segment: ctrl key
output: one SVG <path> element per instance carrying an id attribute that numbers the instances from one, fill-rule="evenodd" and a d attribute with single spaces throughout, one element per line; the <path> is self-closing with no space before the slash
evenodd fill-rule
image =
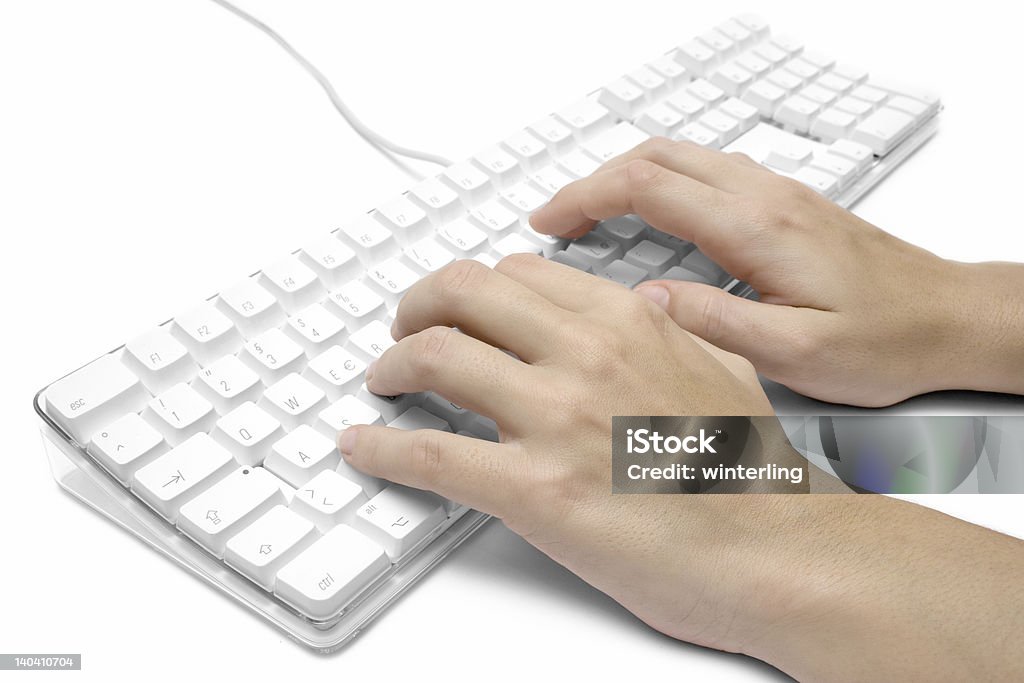
<path id="1" fill-rule="evenodd" d="M 365 587 L 391 566 L 382 547 L 348 526 L 340 525 L 332 529 L 278 572 L 274 588 L 275 595 L 313 619 L 325 620 L 335 615 Z"/>

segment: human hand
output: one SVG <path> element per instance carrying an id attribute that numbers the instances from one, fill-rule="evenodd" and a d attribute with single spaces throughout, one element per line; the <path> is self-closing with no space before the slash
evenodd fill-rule
<path id="1" fill-rule="evenodd" d="M 379 426 L 356 426 L 342 433 L 338 446 L 350 464 L 365 472 L 414 487 L 428 489 L 502 519 L 509 528 L 664 633 L 718 647 L 737 647 L 720 629 L 718 609 L 735 610 L 741 567 L 714 549 L 721 543 L 747 542 L 748 516 L 768 509 L 761 497 L 662 495 L 611 495 L 611 416 L 616 415 L 771 415 L 771 408 L 748 361 L 705 344 L 679 328 L 656 305 L 625 288 L 538 257 L 522 255 L 504 258 L 494 270 L 472 261 L 460 261 L 417 283 L 402 299 L 392 331 L 398 341 L 366 372 L 369 390 L 385 395 L 431 390 L 460 405 L 494 419 L 500 428 L 500 444 L 432 430 L 406 432 Z M 804 464 L 778 431 L 766 445 L 781 463 Z M 694 548 L 681 558 L 679 548 Z"/>
<path id="2" fill-rule="evenodd" d="M 694 242 L 708 256 L 760 293 L 760 302 L 742 299 L 699 283 L 660 280 L 640 284 L 636 291 L 660 304 L 679 325 L 715 345 L 748 358 L 761 374 L 817 399 L 866 406 L 885 406 L 923 392 L 958 388 L 1024 393 L 1024 344 L 1024 267 L 1007 264 L 966 264 L 947 261 L 888 234 L 818 195 L 798 182 L 773 173 L 743 155 L 717 152 L 689 143 L 656 138 L 605 164 L 599 171 L 564 188 L 530 219 L 537 232 L 579 238 L 599 220 L 633 212 L 658 229 Z"/>

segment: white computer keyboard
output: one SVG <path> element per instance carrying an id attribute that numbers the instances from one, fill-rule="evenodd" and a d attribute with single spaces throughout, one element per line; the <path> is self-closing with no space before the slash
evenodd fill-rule
<path id="1" fill-rule="evenodd" d="M 346 641 L 487 518 L 433 494 L 394 485 L 356 472 L 339 457 L 334 436 L 348 425 L 366 423 L 449 430 L 485 439 L 498 438 L 494 423 L 432 394 L 380 397 L 367 392 L 362 377 L 367 364 L 394 343 L 388 330 L 400 298 L 417 280 L 457 259 L 473 258 L 491 266 L 509 253 L 533 252 L 628 286 L 660 276 L 706 282 L 742 295 L 749 291 L 686 241 L 658 232 L 631 216 L 605 221 L 592 234 L 571 243 L 532 232 L 526 218 L 566 184 L 655 134 L 741 152 L 847 206 L 929 137 L 940 102 L 932 95 L 895 85 L 774 33 L 756 16 L 740 16 L 708 31 L 501 141 L 378 207 L 227 287 L 42 390 L 35 398 L 58 478 L 64 486 L 160 550 L 311 646 L 329 650 Z"/>

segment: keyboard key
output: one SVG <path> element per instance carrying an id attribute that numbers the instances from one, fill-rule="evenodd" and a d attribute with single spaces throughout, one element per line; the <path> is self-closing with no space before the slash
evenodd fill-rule
<path id="1" fill-rule="evenodd" d="M 270 453 L 272 445 L 284 435 L 279 421 L 252 402 L 246 402 L 217 421 L 216 427 L 211 434 L 215 441 L 227 450 L 239 464 L 253 466 L 261 464 Z"/>
<path id="2" fill-rule="evenodd" d="M 217 308 L 230 318 L 246 338 L 252 337 L 280 324 L 284 321 L 286 314 L 270 292 L 251 278 L 247 278 L 222 291 L 217 300 Z"/>
<path id="3" fill-rule="evenodd" d="M 841 63 L 837 63 L 832 69 L 832 73 L 839 77 L 849 80 L 856 85 L 862 83 L 867 79 L 868 75 L 867 71 L 859 67 L 854 66 Z"/>
<path id="4" fill-rule="evenodd" d="M 235 352 L 242 346 L 243 340 L 238 330 L 229 318 L 207 302 L 193 309 L 176 317 L 171 328 L 172 335 L 186 346 L 193 358 L 202 365 L 206 365 Z"/>
<path id="5" fill-rule="evenodd" d="M 489 176 L 482 171 L 478 166 L 467 160 L 448 167 L 442 174 L 442 180 L 456 191 L 464 204 L 471 206 L 488 197 L 493 190 Z"/>
<path id="6" fill-rule="evenodd" d="M 127 343 L 121 359 L 144 384 L 149 391 L 154 394 L 160 393 L 178 383 L 190 381 L 196 374 L 199 368 L 189 355 L 187 349 L 169 334 L 164 326 L 149 331 Z"/>
<path id="7" fill-rule="evenodd" d="M 812 121 L 819 113 L 821 106 L 817 103 L 800 96 L 792 96 L 785 100 L 776 111 L 773 118 L 778 122 L 789 128 L 801 133 L 807 133 Z"/>
<path id="8" fill-rule="evenodd" d="M 216 443 L 208 434 L 198 433 L 152 462 L 136 471 L 131 487 L 131 491 L 171 523 L 176 523 L 179 507 L 237 468 L 237 464 L 226 449 Z"/>
<path id="9" fill-rule="evenodd" d="M 549 258 L 555 253 L 564 249 L 568 243 L 566 239 L 539 233 L 528 227 L 524 227 L 520 234 L 524 238 L 540 247 L 545 258 Z"/>
<path id="10" fill-rule="evenodd" d="M 923 102 L 904 96 L 893 96 L 887 103 L 887 107 L 909 114 L 915 118 L 922 117 L 929 112 L 929 105 Z"/>
<path id="11" fill-rule="evenodd" d="M 396 307 L 406 291 L 420 279 L 419 274 L 414 271 L 397 258 L 392 258 L 370 267 L 366 273 L 366 280 L 384 300 L 386 306 L 390 308 Z"/>
<path id="12" fill-rule="evenodd" d="M 606 108 L 616 113 L 622 118 L 632 120 L 647 103 L 644 90 L 638 84 L 627 78 L 623 77 L 611 82 L 601 90 L 598 101 Z"/>
<path id="13" fill-rule="evenodd" d="M 385 317 L 387 313 L 383 298 L 372 290 L 365 283 L 355 280 L 337 289 L 330 292 L 326 300 L 332 305 L 328 308 L 341 318 L 345 326 L 349 331 L 359 329 L 374 320 L 379 320 Z"/>
<path id="14" fill-rule="evenodd" d="M 659 74 L 654 70 L 646 66 L 642 66 L 633 70 L 626 74 L 626 78 L 632 83 L 640 87 L 644 92 L 645 98 L 648 103 L 652 103 L 666 94 L 669 89 L 666 79 Z"/>
<path id="15" fill-rule="evenodd" d="M 787 62 L 783 68 L 787 71 L 799 77 L 803 83 L 808 83 L 817 77 L 821 73 L 820 69 L 804 59 L 800 58 L 796 58 Z"/>
<path id="16" fill-rule="evenodd" d="M 861 117 L 866 116 L 869 112 L 873 110 L 873 105 L 866 101 L 857 99 L 853 97 L 847 96 L 839 99 L 835 104 L 835 108 L 848 113 L 856 117 Z"/>
<path id="17" fill-rule="evenodd" d="M 750 13 L 744 13 L 734 17 L 735 21 L 753 33 L 756 38 L 760 39 L 766 37 L 769 31 L 769 25 L 760 16 Z"/>
<path id="18" fill-rule="evenodd" d="M 563 250 L 556 252 L 550 257 L 552 261 L 589 273 L 593 272 L 590 264 L 579 256 Z"/>
<path id="19" fill-rule="evenodd" d="M 910 114 L 887 107 L 883 107 L 869 116 L 857 126 L 852 135 L 853 140 L 869 147 L 876 155 L 884 156 L 913 129 L 914 119 Z"/>
<path id="20" fill-rule="evenodd" d="M 432 493 L 393 484 L 376 495 L 367 503 L 359 508 L 352 524 L 354 528 L 382 545 L 393 562 L 397 561 L 419 542 L 425 538 L 446 520 L 443 499 Z"/>
<path id="21" fill-rule="evenodd" d="M 281 423 L 286 430 L 290 431 L 305 423 L 310 423 L 327 404 L 326 394 L 316 386 L 296 373 L 291 373 L 267 389 L 258 405 Z"/>
<path id="22" fill-rule="evenodd" d="M 494 199 L 480 204 L 470 213 L 470 217 L 474 224 L 482 227 L 487 235 L 488 240 L 492 245 L 519 225 L 518 216 L 500 200 Z"/>
<path id="23" fill-rule="evenodd" d="M 697 122 L 693 122 L 681 128 L 672 138 L 676 140 L 686 140 L 702 146 L 714 149 L 718 149 L 719 134 L 716 132 Z"/>
<path id="24" fill-rule="evenodd" d="M 771 43 L 780 49 L 792 56 L 799 54 L 803 51 L 803 43 L 797 39 L 786 35 L 773 35 L 771 38 Z"/>
<path id="25" fill-rule="evenodd" d="M 837 139 L 848 137 L 856 124 L 856 119 L 853 115 L 835 108 L 827 108 L 813 122 L 810 129 L 810 134 L 821 139 L 827 143 Z"/>
<path id="26" fill-rule="evenodd" d="M 686 91 L 709 106 L 715 105 L 726 98 L 726 93 L 720 88 L 705 79 L 698 78 L 686 86 Z"/>
<path id="27" fill-rule="evenodd" d="M 346 395 L 320 412 L 315 427 L 319 432 L 333 441 L 341 431 L 355 425 L 383 425 L 384 422 L 379 411 L 373 408 L 353 395 Z"/>
<path id="28" fill-rule="evenodd" d="M 661 102 L 646 109 L 637 122 L 637 126 L 645 132 L 653 136 L 671 136 L 677 128 L 685 123 L 686 117 L 678 110 L 670 106 L 666 102 Z"/>
<path id="29" fill-rule="evenodd" d="M 264 268 L 260 275 L 260 281 L 277 299 L 287 313 L 293 314 L 321 300 L 326 292 L 314 271 L 292 256 L 280 260 Z"/>
<path id="30" fill-rule="evenodd" d="M 257 401 L 262 393 L 263 386 L 258 375 L 234 355 L 228 355 L 202 370 L 190 385 L 196 392 L 212 404 L 218 414 L 223 415 L 229 412 L 246 401 Z"/>
<path id="31" fill-rule="evenodd" d="M 719 105 L 719 110 L 738 122 L 740 126 L 740 133 L 745 132 L 753 128 L 759 122 L 759 114 L 758 109 L 754 106 L 734 97 L 730 97 Z"/>
<path id="32" fill-rule="evenodd" d="M 723 57 L 728 56 L 734 53 L 738 47 L 734 42 L 721 32 L 713 29 L 702 34 L 697 38 L 710 47 Z"/>
<path id="33" fill-rule="evenodd" d="M 857 164 L 847 159 L 838 156 L 834 154 L 827 153 L 816 155 L 811 162 L 811 167 L 827 172 L 834 176 L 838 179 L 840 190 L 844 188 L 858 176 L 858 169 Z"/>
<path id="34" fill-rule="evenodd" d="M 698 76 L 703 76 L 710 72 L 719 61 L 719 57 L 715 51 L 705 44 L 697 40 L 691 40 L 679 46 L 674 55 L 675 59 L 690 72 Z"/>
<path id="35" fill-rule="evenodd" d="M 422 207 L 431 221 L 436 224 L 454 218 L 463 213 L 464 209 L 457 193 L 439 178 L 435 177 L 426 180 L 413 187 L 409 193 L 410 199 Z"/>
<path id="36" fill-rule="evenodd" d="M 224 556 L 225 562 L 245 575 L 264 590 L 272 590 L 278 570 L 293 559 L 319 537 L 312 523 L 282 505 L 276 505 L 226 542 Z"/>
<path id="37" fill-rule="evenodd" d="M 488 240 L 488 234 L 463 217 L 439 228 L 437 232 L 438 237 L 447 250 L 451 251 L 456 258 L 466 258 L 476 253 Z"/>
<path id="38" fill-rule="evenodd" d="M 716 282 L 703 275 L 694 272 L 683 268 L 680 266 L 674 266 L 661 275 L 659 279 L 693 282 L 715 286 L 719 286 Z"/>
<path id="39" fill-rule="evenodd" d="M 560 168 L 568 175 L 574 179 L 577 179 L 589 176 L 600 167 L 600 163 L 591 156 L 585 153 L 581 150 L 575 150 L 557 159 Z"/>
<path id="40" fill-rule="evenodd" d="M 242 361 L 259 375 L 263 383 L 270 386 L 291 372 L 301 372 L 305 358 L 303 349 L 279 329 L 273 328 L 246 342 L 240 355 Z"/>
<path id="41" fill-rule="evenodd" d="M 136 413 L 131 412 L 94 434 L 87 448 L 88 452 L 102 464 L 104 468 L 125 485 L 129 484 L 135 471 L 168 451 L 169 447 L 159 432 Z"/>
<path id="42" fill-rule="evenodd" d="M 550 155 L 544 142 L 526 130 L 521 130 L 505 139 L 502 143 L 503 148 L 515 157 L 523 168 L 528 171 L 536 170 L 550 162 Z"/>
<path id="43" fill-rule="evenodd" d="M 774 66 L 777 66 L 788 60 L 789 56 L 787 52 L 781 49 L 769 42 L 765 42 L 758 45 L 753 48 L 754 53 Z"/>
<path id="44" fill-rule="evenodd" d="M 737 49 L 745 49 L 756 42 L 756 38 L 752 32 L 734 20 L 731 19 L 716 26 L 717 31 L 728 38 L 735 43 Z"/>
<path id="45" fill-rule="evenodd" d="M 205 432 L 210 430 L 217 418 L 213 405 L 186 384 L 180 383 L 150 400 L 142 414 L 145 419 L 159 431 L 171 446 L 179 445 L 195 432 Z"/>
<path id="46" fill-rule="evenodd" d="M 447 249 L 441 245 L 435 237 L 428 237 L 406 248 L 403 252 L 403 261 L 421 276 L 435 272 L 455 260 L 455 256 Z"/>
<path id="47" fill-rule="evenodd" d="M 355 483 L 346 479 L 332 470 L 323 470 L 298 489 L 289 507 L 315 524 L 319 531 L 326 532 L 338 524 L 351 522 L 357 509 L 368 500 L 361 488 Z"/>
<path id="48" fill-rule="evenodd" d="M 865 145 L 849 140 L 844 139 L 833 142 L 828 149 L 829 152 L 838 156 L 849 160 L 857 164 L 859 169 L 863 170 L 873 159 L 873 155 L 871 149 Z"/>
<path id="49" fill-rule="evenodd" d="M 810 161 L 813 155 L 813 151 L 810 144 L 801 140 L 794 138 L 793 139 L 781 140 L 777 142 L 764 159 L 764 164 L 787 173 L 793 173 Z"/>
<path id="50" fill-rule="evenodd" d="M 380 546 L 347 526 L 339 525 L 311 545 L 283 567 L 277 574 L 274 589 L 276 595 L 314 619 L 326 619 L 337 613 L 365 587 L 390 567 L 390 562 Z"/>
<path id="51" fill-rule="evenodd" d="M 321 304 L 313 304 L 289 318 L 283 329 L 287 336 L 302 347 L 307 357 L 312 358 L 320 354 L 325 350 L 341 342 L 344 335 L 344 323 L 337 317 L 330 313 Z"/>
<path id="52" fill-rule="evenodd" d="M 246 467 L 235 470 L 181 507 L 177 519 L 178 528 L 217 557 L 222 557 L 227 539 L 277 505 L 287 503 L 282 487 L 282 482 L 261 467 Z"/>
<path id="53" fill-rule="evenodd" d="M 518 213 L 524 219 L 548 202 L 549 196 L 540 192 L 525 181 L 516 184 L 500 192 L 500 196 L 510 208 Z"/>
<path id="54" fill-rule="evenodd" d="M 744 68 L 735 62 L 730 62 L 725 64 L 715 71 L 710 80 L 710 82 L 732 96 L 739 96 L 748 87 L 753 83 L 754 79 L 753 75 Z"/>
<path id="55" fill-rule="evenodd" d="M 647 226 L 640 218 L 634 215 L 626 215 L 605 220 L 598 223 L 593 232 L 617 243 L 625 250 L 631 249 L 644 239 Z"/>
<path id="56" fill-rule="evenodd" d="M 452 431 L 450 425 L 441 418 L 417 406 L 413 406 L 401 414 L 388 424 L 389 427 L 397 429 L 408 430 L 430 429 L 449 432 Z"/>
<path id="57" fill-rule="evenodd" d="M 824 107 L 829 105 L 836 101 L 837 97 L 837 93 L 821 86 L 815 84 L 811 84 L 802 89 L 799 93 L 801 97 L 815 102 Z"/>
<path id="58" fill-rule="evenodd" d="M 397 198 L 378 207 L 374 215 L 391 230 L 399 244 L 404 247 L 429 235 L 432 231 L 432 226 L 425 211 L 412 202 L 409 198 L 403 196 Z"/>
<path id="59" fill-rule="evenodd" d="M 334 288 L 358 276 L 362 268 L 353 249 L 343 243 L 333 235 L 327 235 L 305 246 L 301 251 L 299 257 L 304 263 L 315 271 L 321 282 L 327 288 Z"/>
<path id="60" fill-rule="evenodd" d="M 596 269 L 595 274 L 600 277 L 625 286 L 631 288 L 648 278 L 647 271 L 634 265 L 622 260 L 616 260 L 608 265 Z"/>
<path id="61" fill-rule="evenodd" d="M 755 82 L 742 96 L 742 100 L 757 109 L 761 116 L 768 118 L 772 117 L 785 98 L 788 91 L 766 80 Z"/>
<path id="62" fill-rule="evenodd" d="M 685 122 L 688 123 L 708 109 L 708 106 L 706 102 L 693 95 L 684 89 L 673 94 L 666 98 L 664 103 L 682 114 Z"/>
<path id="63" fill-rule="evenodd" d="M 672 54 L 663 55 L 648 64 L 649 68 L 663 78 L 667 82 L 669 89 L 675 89 L 689 81 L 690 77 L 686 69 L 676 60 L 673 52 Z"/>
<path id="64" fill-rule="evenodd" d="M 772 65 L 766 60 L 760 57 L 755 52 L 747 52 L 740 55 L 736 58 L 735 63 L 742 67 L 753 75 L 755 79 L 759 79 L 771 71 Z"/>
<path id="65" fill-rule="evenodd" d="M 612 126 L 614 122 L 611 112 L 592 98 L 584 98 L 556 112 L 556 116 L 569 127 L 577 141 L 583 141 Z"/>
<path id="66" fill-rule="evenodd" d="M 698 119 L 698 123 L 702 126 L 714 132 L 717 135 L 716 146 L 720 148 L 728 144 L 737 138 L 742 132 L 739 121 L 725 114 L 719 109 L 714 109 L 704 114 Z"/>
<path id="67" fill-rule="evenodd" d="M 582 145 L 583 150 L 602 163 L 628 151 L 648 139 L 649 135 L 627 122 L 620 122 L 612 128 L 601 133 Z"/>
<path id="68" fill-rule="evenodd" d="M 473 413 L 435 393 L 431 392 L 426 397 L 421 406 L 423 410 L 443 421 L 451 430 L 460 431 L 466 428 L 472 420 Z"/>
<path id="69" fill-rule="evenodd" d="M 612 240 L 592 232 L 570 243 L 566 250 L 570 254 L 587 262 L 595 271 L 599 268 L 606 266 L 623 255 L 622 245 Z"/>
<path id="70" fill-rule="evenodd" d="M 265 468 L 295 488 L 300 488 L 321 471 L 335 469 L 340 461 L 340 455 L 335 446 L 335 442 L 321 434 L 308 425 L 301 425 L 274 443 L 263 464 Z"/>
<path id="71" fill-rule="evenodd" d="M 540 255 L 543 253 L 543 248 L 535 243 L 528 240 L 517 234 L 508 234 L 492 245 L 492 251 L 495 257 L 499 260 L 507 256 L 518 253 L 529 253 Z"/>
<path id="72" fill-rule="evenodd" d="M 529 179 L 532 184 L 542 192 L 550 196 L 554 194 L 573 181 L 571 177 L 560 171 L 552 164 L 541 169 L 530 175 Z"/>
<path id="73" fill-rule="evenodd" d="M 788 94 L 795 92 L 804 85 L 804 80 L 795 74 L 785 69 L 779 69 L 767 75 L 767 81 L 783 90 Z"/>
<path id="74" fill-rule="evenodd" d="M 367 364 L 355 355 L 339 346 L 333 346 L 311 360 L 302 374 L 305 378 L 324 391 L 329 401 L 336 401 L 346 394 L 351 394 L 357 391 L 362 381 L 362 376 L 366 368 Z"/>
<path id="75" fill-rule="evenodd" d="M 364 383 L 356 395 L 357 399 L 380 414 L 384 423 L 391 423 L 408 410 L 421 404 L 425 399 L 425 394 L 421 393 L 402 394 L 390 396 L 374 394 L 368 390 Z"/>
<path id="76" fill-rule="evenodd" d="M 559 155 L 570 151 L 575 145 L 572 130 L 553 116 L 548 116 L 528 126 L 528 130 L 535 135 L 544 143 L 552 154 Z"/>
<path id="77" fill-rule="evenodd" d="M 816 168 L 805 166 L 797 171 L 793 177 L 824 196 L 831 198 L 838 192 L 839 184 L 838 178 L 831 174 Z"/>
<path id="78" fill-rule="evenodd" d="M 878 106 L 882 104 L 887 98 L 886 92 L 870 86 L 871 85 L 861 85 L 852 90 L 850 94 L 854 98 L 869 102 L 873 105 Z"/>
<path id="79" fill-rule="evenodd" d="M 365 214 L 341 225 L 336 234 L 345 244 L 354 250 L 360 262 L 364 267 L 396 255 L 400 252 L 400 248 L 392 233 L 379 221 L 367 214 Z"/>
<path id="80" fill-rule="evenodd" d="M 496 144 L 479 152 L 473 156 L 472 161 L 489 176 L 494 186 L 499 189 L 505 188 L 518 181 L 523 175 L 523 170 L 518 163 L 517 159 Z"/>
<path id="81" fill-rule="evenodd" d="M 854 87 L 854 82 L 831 72 L 824 74 L 817 79 L 816 84 L 840 94 L 844 94 Z"/>
<path id="82" fill-rule="evenodd" d="M 698 250 L 694 250 L 682 258 L 680 265 L 685 269 L 698 274 L 702 276 L 710 283 L 720 287 L 728 283 L 733 277 L 727 273 L 719 266 L 713 262 Z"/>
<path id="83" fill-rule="evenodd" d="M 104 427 L 126 413 L 140 411 L 151 397 L 139 379 L 111 353 L 96 360 L 48 387 L 44 394 L 47 413 L 80 444 L 87 444 L 95 431 Z"/>
<path id="84" fill-rule="evenodd" d="M 647 274 L 644 279 L 655 278 L 670 267 L 672 261 L 676 258 L 676 253 L 672 250 L 645 239 L 624 254 L 623 261 L 643 270 Z"/>
<path id="85" fill-rule="evenodd" d="M 374 320 L 350 335 L 346 348 L 367 362 L 378 359 L 385 351 L 396 343 L 391 335 L 390 328 L 379 320 Z"/>

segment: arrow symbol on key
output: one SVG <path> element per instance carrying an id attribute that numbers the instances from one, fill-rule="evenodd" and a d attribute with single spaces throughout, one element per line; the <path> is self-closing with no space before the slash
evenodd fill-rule
<path id="1" fill-rule="evenodd" d="M 205 518 L 209 520 L 215 525 L 219 525 L 221 521 L 216 510 L 209 510 Z"/>
<path id="2" fill-rule="evenodd" d="M 177 473 L 168 481 L 162 486 L 162 488 L 172 484 L 176 484 L 185 480 L 179 469 Z"/>
<path id="3" fill-rule="evenodd" d="M 272 546 L 269 544 L 264 544 L 260 546 L 259 551 L 260 554 L 270 554 L 272 551 Z"/>

